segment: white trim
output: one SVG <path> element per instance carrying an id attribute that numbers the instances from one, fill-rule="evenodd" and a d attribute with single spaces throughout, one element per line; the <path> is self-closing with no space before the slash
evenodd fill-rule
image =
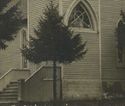
<path id="1" fill-rule="evenodd" d="M 5 13 L 14 6 L 18 4 L 20 1 L 21 0 L 13 0 L 9 2 L 7 6 L 3 9 L 1 13 L 4 14 Z"/>
<path id="2" fill-rule="evenodd" d="M 30 38 L 30 32 L 28 31 L 30 31 L 29 18 L 30 18 L 29 11 L 29 0 L 27 0 L 27 33 L 28 37 L 27 35 L 28 39 L 29 42 Z M 28 60 L 27 62 L 27 68 L 31 67 L 30 66 L 30 62 Z"/>
<path id="3" fill-rule="evenodd" d="M 64 18 L 64 24 L 67 25 L 68 25 L 69 18 L 73 10 L 79 2 L 82 2 L 86 7 L 88 11 L 90 16 L 91 16 L 92 25 L 94 29 L 92 29 L 93 31 L 98 32 L 98 28 L 97 19 L 95 14 L 90 4 L 85 0 L 74 0 L 71 4 L 67 10 L 65 15 Z M 86 29 L 82 28 L 82 32 L 84 32 L 84 30 Z M 90 28 L 90 30 L 91 30 L 91 29 Z"/>
<path id="4" fill-rule="evenodd" d="M 43 81 L 53 81 L 53 79 L 51 78 L 44 78 Z M 56 81 L 60 81 L 58 78 Z"/>
<path id="5" fill-rule="evenodd" d="M 21 32 L 22 30 L 19 31 L 20 41 L 20 49 L 22 49 L 22 39 Z M 20 50 L 20 68 L 22 68 L 22 54 Z"/>
<path id="6" fill-rule="evenodd" d="M 63 6 L 62 0 L 59 0 L 59 15 L 63 16 L 63 11 L 62 4 Z"/>
<path id="7" fill-rule="evenodd" d="M 90 82 L 88 81 L 94 82 L 95 81 L 100 82 L 99 79 L 64 79 L 64 81 L 87 81 Z"/>
<path id="8" fill-rule="evenodd" d="M 71 27 L 69 28 L 75 32 L 79 32 L 79 33 L 83 32 L 92 33 L 96 33 L 98 32 L 94 30 L 90 28 L 91 29 L 85 28 L 73 27 Z"/>
<path id="9" fill-rule="evenodd" d="M 22 69 L 24 70 L 20 69 L 13 68 L 9 69 L 9 71 L 8 71 L 0 77 L 0 81 L 2 79 L 12 71 L 21 71 L 19 70 L 24 71 L 29 71 L 29 69 Z"/>
<path id="10" fill-rule="evenodd" d="M 53 79 L 52 78 L 48 79 L 50 78 L 44 78 L 43 81 L 53 81 Z"/>
<path id="11" fill-rule="evenodd" d="M 37 70 L 33 72 L 30 76 L 31 77 L 29 77 L 24 81 L 26 82 L 30 79 L 40 70 L 46 65 L 44 64 L 42 65 L 37 69 L 35 69 Z"/>
<path id="12" fill-rule="evenodd" d="M 14 69 L 12 67 L 10 70 L 5 73 L 5 74 L 0 77 L 0 81 L 2 79 L 9 73 Z"/>
<path id="13" fill-rule="evenodd" d="M 98 7 L 99 5 L 99 63 L 100 77 L 100 93 L 102 94 L 103 89 L 102 86 L 102 43 L 101 39 L 102 41 L 101 36 L 101 0 L 99 0 Z"/>
<path id="14" fill-rule="evenodd" d="M 102 83 L 104 81 L 125 81 L 125 79 L 120 79 L 122 80 L 118 79 L 119 80 L 113 79 L 104 79 L 103 81 L 102 79 Z"/>
<path id="15" fill-rule="evenodd" d="M 121 21 L 122 17 L 120 16 L 118 19 L 116 24 L 116 28 L 117 28 L 120 21 Z"/>
<path id="16" fill-rule="evenodd" d="M 30 35 L 29 32 L 30 34 L 29 30 L 30 32 L 29 28 L 30 30 L 29 19 L 30 18 L 29 11 L 29 0 L 27 0 L 27 30 L 28 38 L 28 42 L 30 39 Z"/>

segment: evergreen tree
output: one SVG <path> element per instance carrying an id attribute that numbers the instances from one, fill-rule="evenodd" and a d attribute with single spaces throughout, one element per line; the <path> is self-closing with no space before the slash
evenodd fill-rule
<path id="1" fill-rule="evenodd" d="M 21 11 L 19 11 L 18 7 L 17 9 L 17 4 L 9 8 L 8 5 L 9 3 L 13 1 L 14 0 L 0 0 L 0 49 L 5 49 L 7 46 L 6 42 L 9 41 L 13 40 L 15 38 L 15 34 L 22 26 L 22 25 L 26 24 L 26 19 L 23 19 L 22 14 L 21 16 Z"/>
<path id="2" fill-rule="evenodd" d="M 86 43 L 82 43 L 82 40 L 79 34 L 74 35 L 72 31 L 70 30 L 68 26 L 64 25 L 62 21 L 63 19 L 63 17 L 59 15 L 57 6 L 54 6 L 52 2 L 51 2 L 49 6 L 48 5 L 44 12 L 44 16 L 40 18 L 40 20 L 38 24 L 38 26 L 34 31 L 36 35 L 36 37 L 31 37 L 31 39 L 29 42 L 29 47 L 25 47 L 22 51 L 22 52 L 27 59 L 32 62 L 37 64 L 43 61 L 52 61 L 53 63 L 53 92 L 54 100 L 58 99 L 57 98 L 56 91 L 56 70 L 57 62 L 60 63 L 70 63 L 76 60 L 78 60 L 82 58 L 85 54 L 86 53 L 85 46 Z"/>

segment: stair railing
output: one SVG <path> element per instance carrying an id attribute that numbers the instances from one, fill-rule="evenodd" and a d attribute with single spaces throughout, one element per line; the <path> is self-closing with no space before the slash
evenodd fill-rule
<path id="1" fill-rule="evenodd" d="M 25 82 L 26 82 L 30 79 L 38 72 L 47 64 L 45 63 L 41 64 L 41 65 L 37 70 L 36 68 L 36 72 L 35 70 L 26 80 L 25 78 Z"/>
<path id="2" fill-rule="evenodd" d="M 53 81 L 52 74 L 53 76 L 53 67 L 50 65 L 45 65 L 47 64 L 43 65 L 37 69 L 38 70 L 34 72 L 30 77 L 25 80 L 23 80 L 18 84 L 22 84 L 19 87 L 21 92 L 19 92 L 20 94 L 19 93 L 20 98 L 19 96 L 18 100 L 23 101 L 30 101 L 28 102 L 32 101 L 37 100 L 35 101 L 40 101 L 41 99 L 46 101 L 47 100 L 52 100 L 53 98 L 52 94 L 53 95 L 52 91 L 53 87 L 52 85 Z M 62 93 L 61 92 L 61 88 L 60 88 L 62 83 L 61 82 L 61 78 L 60 80 L 61 74 L 61 68 L 59 65 L 58 70 L 59 73 L 58 74 L 57 83 L 60 90 L 59 90 L 58 94 L 58 98 L 60 98 Z"/>
<path id="3" fill-rule="evenodd" d="M 30 70 L 26 69 L 11 69 L 3 75 L 0 79 L 0 91 L 1 91 L 11 82 L 18 81 L 20 79 L 26 79 L 30 74 Z"/>
<path id="4" fill-rule="evenodd" d="M 24 100 L 24 96 L 23 96 L 25 92 L 25 87 L 24 87 L 29 80 L 33 78 L 32 77 L 40 71 L 46 64 L 44 63 L 45 64 L 41 64 L 41 65 L 37 70 L 36 68 L 36 72 L 35 70 L 27 79 L 22 79 L 18 80 L 18 101 L 23 101 Z"/>

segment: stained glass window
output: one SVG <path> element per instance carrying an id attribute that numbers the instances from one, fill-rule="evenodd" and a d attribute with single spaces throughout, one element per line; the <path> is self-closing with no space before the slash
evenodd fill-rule
<path id="1" fill-rule="evenodd" d="M 73 10 L 71 14 L 69 19 L 69 23 L 68 23 L 70 27 L 77 27 L 88 28 L 92 28 L 92 26 L 90 18 L 88 13 L 84 5 L 82 5 L 84 4 L 80 2 L 77 6 L 76 4 L 76 6 Z"/>

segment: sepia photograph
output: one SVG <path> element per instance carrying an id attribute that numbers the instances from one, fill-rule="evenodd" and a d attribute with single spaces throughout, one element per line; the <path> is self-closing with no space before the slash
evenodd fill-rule
<path id="1" fill-rule="evenodd" d="M 125 106 L 125 0 L 0 0 L 0 106 Z"/>

